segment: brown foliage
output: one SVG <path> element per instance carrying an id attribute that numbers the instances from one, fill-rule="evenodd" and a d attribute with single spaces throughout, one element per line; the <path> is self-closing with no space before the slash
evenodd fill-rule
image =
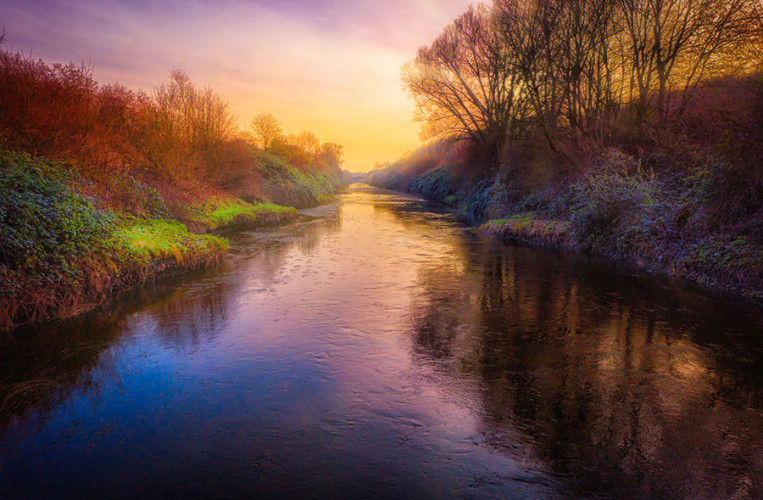
<path id="1" fill-rule="evenodd" d="M 250 122 L 250 128 L 255 137 L 258 146 L 262 149 L 268 149 L 273 143 L 273 142 L 281 136 L 283 131 L 280 122 L 270 113 L 263 112 L 252 118 Z"/>
<path id="2" fill-rule="evenodd" d="M 312 157 L 304 150 L 297 145 L 291 144 L 279 139 L 275 139 L 267 150 L 268 152 L 280 157 L 298 168 L 304 171 L 308 170 L 312 165 Z"/>
<path id="3" fill-rule="evenodd" d="M 193 84 L 187 74 L 177 69 L 171 72 L 170 82 L 157 88 L 154 94 L 154 104 L 152 112 L 152 129 L 146 148 L 146 153 L 156 167 L 168 174 L 182 175 L 199 174 L 212 178 L 218 174 L 221 167 L 231 154 L 227 147 L 236 134 L 235 118 L 228 104 L 209 87 L 199 88 Z"/>
<path id="4" fill-rule="evenodd" d="M 186 74 L 178 70 L 172 72 L 170 82 L 159 87 L 152 96 L 117 85 L 99 86 L 92 76 L 92 68 L 84 65 L 53 65 L 7 50 L 0 51 L 0 148 L 67 161 L 88 177 L 95 179 L 123 173 L 129 170 L 134 172 L 157 173 L 168 179 L 197 177 L 213 181 L 227 174 L 225 170 L 241 164 L 251 157 L 248 148 L 243 148 L 235 126 L 235 118 L 227 103 L 210 88 L 199 88 L 192 83 Z"/>

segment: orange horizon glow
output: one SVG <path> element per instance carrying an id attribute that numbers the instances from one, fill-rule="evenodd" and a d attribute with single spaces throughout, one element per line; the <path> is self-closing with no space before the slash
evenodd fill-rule
<path id="1" fill-rule="evenodd" d="M 182 69 L 200 86 L 210 85 L 232 105 L 242 129 L 259 112 L 270 112 L 278 118 L 287 134 L 308 130 L 316 134 L 322 142 L 333 142 L 344 145 L 346 170 L 354 172 L 370 171 L 376 161 L 390 161 L 419 145 L 419 124 L 413 121 L 414 103 L 406 96 L 400 81 L 400 67 L 414 57 L 418 47 L 428 43 L 472 2 L 468 0 L 405 0 L 340 2 L 335 0 L 226 0 L 222 2 L 169 0 L 160 4 L 144 0 L 69 3 L 57 0 L 7 2 L 0 23 L 5 28 L 6 40 L 4 46 L 52 63 L 84 62 L 92 64 L 95 78 L 101 83 L 121 83 L 129 88 L 149 91 L 168 80 L 171 69 Z"/>

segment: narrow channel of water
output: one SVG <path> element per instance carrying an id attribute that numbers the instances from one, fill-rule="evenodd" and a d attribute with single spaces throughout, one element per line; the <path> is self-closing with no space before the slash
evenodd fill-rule
<path id="1" fill-rule="evenodd" d="M 68 325 L 18 331 L 0 340 L 0 498 L 140 497 L 151 498 L 552 498 L 556 497 L 673 498 L 763 498 L 763 316 L 675 280 L 633 273 L 581 257 L 487 241 L 473 235 L 442 210 L 411 198 L 355 187 L 333 204 L 305 212 L 309 217 L 292 226 L 236 235 L 231 260 L 222 268 L 124 296 L 119 303 Z"/>

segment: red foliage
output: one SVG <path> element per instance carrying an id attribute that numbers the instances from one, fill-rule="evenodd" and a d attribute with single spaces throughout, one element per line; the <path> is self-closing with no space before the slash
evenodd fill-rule
<path id="1" fill-rule="evenodd" d="M 91 68 L 84 65 L 50 65 L 3 49 L 0 53 L 0 114 L 3 118 L 0 124 L 0 147 L 68 161 L 85 170 L 117 171 L 140 160 L 139 146 L 148 128 L 144 110 L 150 106 L 148 98 L 119 86 L 108 86 L 100 88 L 92 76 Z"/>

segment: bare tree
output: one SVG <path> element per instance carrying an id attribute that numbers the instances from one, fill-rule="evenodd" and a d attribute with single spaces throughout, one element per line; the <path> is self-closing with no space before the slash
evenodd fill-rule
<path id="1" fill-rule="evenodd" d="M 443 32 L 431 45 L 420 48 L 415 60 L 403 68 L 403 82 L 417 103 L 417 118 L 424 122 L 424 136 L 429 137 L 443 137 L 468 138 L 486 150 L 493 159 L 518 134 L 520 121 L 526 112 L 525 90 L 519 75 L 514 71 L 513 58 L 494 29 L 496 20 L 492 9 L 483 5 L 471 7 Z"/>
<path id="2" fill-rule="evenodd" d="M 254 117 L 250 122 L 250 128 L 254 134 L 258 142 L 258 146 L 265 150 L 272 145 L 274 140 L 275 140 L 281 136 L 283 131 L 280 122 L 270 113 L 262 112 Z"/>
<path id="3" fill-rule="evenodd" d="M 289 134 L 285 139 L 287 143 L 298 147 L 304 151 L 304 152 L 313 157 L 319 153 L 320 141 L 316 135 L 308 131 L 304 130 L 297 134 Z"/>
<path id="4" fill-rule="evenodd" d="M 611 46 L 617 31 L 613 22 L 614 0 L 535 0 L 527 2 L 516 0 L 494 0 L 500 21 L 499 28 L 503 40 L 514 60 L 515 71 L 520 75 L 532 110 L 530 118 L 545 138 L 552 150 L 565 155 L 562 145 L 564 134 L 578 140 L 582 137 L 601 145 L 611 129 L 604 125 L 614 120 L 618 114 L 622 85 L 618 77 L 619 63 L 612 56 Z"/>
<path id="5" fill-rule="evenodd" d="M 651 105 L 650 100 L 655 95 L 654 107 L 660 117 L 667 118 L 671 108 L 669 100 L 672 92 L 681 90 L 686 97 L 687 90 L 709 76 L 722 61 L 720 56 L 725 54 L 748 35 L 747 28 L 753 6 L 750 0 L 618 0 L 618 21 L 622 26 L 623 57 L 630 67 L 631 100 L 634 104 L 639 119 L 644 119 Z M 678 109 L 683 109 L 685 102 Z"/>
<path id="6" fill-rule="evenodd" d="M 171 72 L 170 82 L 157 88 L 154 92 L 154 100 L 156 104 L 155 136 L 152 151 L 155 162 L 169 169 L 187 170 L 193 164 L 204 167 L 210 174 L 220 162 L 224 143 L 232 138 L 236 132 L 235 117 L 228 104 L 209 87 L 200 89 L 195 86 L 186 73 L 177 69 Z"/>
<path id="7" fill-rule="evenodd" d="M 545 138 L 550 149 L 572 165 L 578 167 L 589 149 L 598 149 L 629 129 L 633 122 L 641 123 L 655 117 L 665 119 L 683 112 L 695 86 L 713 76 L 751 71 L 761 36 L 758 0 L 493 0 L 492 6 L 472 6 L 429 45 L 419 49 L 416 59 L 403 68 L 403 83 L 416 102 L 418 118 L 424 122 L 424 137 L 468 138 L 495 160 L 528 130 Z"/>

